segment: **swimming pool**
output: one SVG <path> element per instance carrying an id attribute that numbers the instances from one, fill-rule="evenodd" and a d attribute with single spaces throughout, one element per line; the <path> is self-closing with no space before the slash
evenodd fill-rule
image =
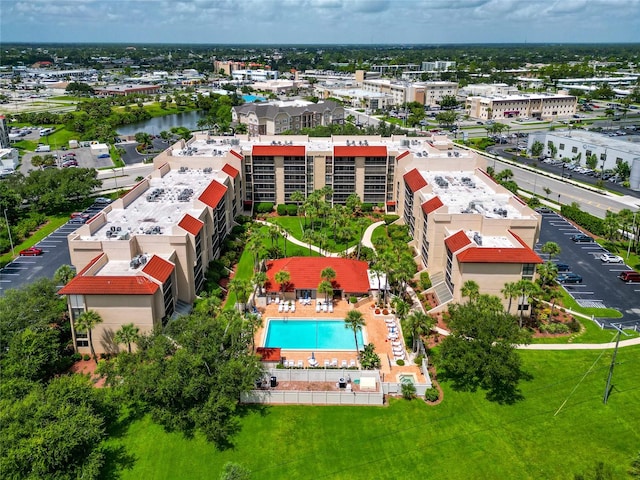
<path id="1" fill-rule="evenodd" d="M 355 350 L 356 346 L 352 329 L 345 328 L 345 323 L 343 319 L 324 320 L 314 319 L 268 319 L 267 329 L 264 346 L 271 348 L 278 347 L 288 350 L 329 350 L 333 351 L 344 350 Z M 364 343 L 363 331 L 358 331 L 358 347 L 363 349 Z"/>
<path id="2" fill-rule="evenodd" d="M 247 103 L 252 103 L 258 101 L 262 102 L 266 100 L 264 97 L 260 97 L 260 96 L 245 94 L 247 95 L 242 95 L 243 100 Z"/>

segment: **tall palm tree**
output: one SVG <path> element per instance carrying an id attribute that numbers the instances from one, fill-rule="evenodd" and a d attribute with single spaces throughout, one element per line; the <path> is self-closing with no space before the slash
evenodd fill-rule
<path id="1" fill-rule="evenodd" d="M 400 297 L 396 297 L 391 301 L 392 305 L 395 309 L 396 315 L 401 322 L 402 322 L 410 311 L 411 305 Z"/>
<path id="2" fill-rule="evenodd" d="M 517 296 L 520 291 L 518 285 L 517 287 L 517 282 L 509 282 L 504 285 L 504 287 L 501 291 L 505 299 L 509 300 L 507 311 L 507 313 L 510 313 L 512 303 L 512 299 Z"/>
<path id="3" fill-rule="evenodd" d="M 318 293 L 325 294 L 325 301 L 328 302 L 328 296 L 333 293 L 333 287 L 331 283 L 325 280 L 321 281 L 317 288 Z"/>
<path id="4" fill-rule="evenodd" d="M 274 279 L 280 286 L 282 300 L 284 300 L 284 294 L 287 284 L 290 282 L 291 278 L 290 272 L 283 270 L 281 270 L 275 273 Z"/>
<path id="5" fill-rule="evenodd" d="M 259 287 L 261 290 L 265 287 L 264 286 L 268 280 L 268 276 L 265 272 L 259 271 L 254 274 L 252 278 L 252 282 L 255 286 L 256 291 Z"/>
<path id="6" fill-rule="evenodd" d="M 229 293 L 235 293 L 237 301 L 241 306 L 241 312 L 245 312 L 246 308 L 246 304 L 248 300 L 249 295 L 251 291 L 251 286 L 249 281 L 245 279 L 235 277 L 229 282 L 228 287 Z"/>
<path id="7" fill-rule="evenodd" d="M 464 297 L 468 297 L 470 303 L 474 303 L 479 296 L 479 287 L 478 283 L 472 280 L 468 280 L 461 286 L 461 295 Z"/>
<path id="8" fill-rule="evenodd" d="M 550 262 L 553 261 L 553 258 L 559 255 L 561 251 L 561 249 L 559 245 L 555 242 L 549 241 L 544 244 L 541 248 L 541 252 L 546 254 L 548 255 L 548 259 Z"/>
<path id="9" fill-rule="evenodd" d="M 330 283 L 332 283 L 335 278 L 336 278 L 336 273 L 334 269 L 330 267 L 326 267 L 321 271 L 320 275 L 322 279 Z"/>
<path id="10" fill-rule="evenodd" d="M 538 285 L 531 281 L 532 280 L 522 279 L 517 282 L 518 294 L 520 297 L 519 303 L 520 307 L 519 326 L 521 329 L 523 325 L 523 320 L 524 308 L 522 308 L 525 301 L 530 301 L 532 297 L 540 292 Z M 531 310 L 530 314 L 534 313 Z"/>
<path id="11" fill-rule="evenodd" d="M 120 329 L 115 333 L 114 339 L 118 344 L 122 343 L 127 345 L 128 353 L 132 353 L 131 344 L 136 342 L 139 338 L 139 328 L 132 323 L 122 325 Z"/>
<path id="12" fill-rule="evenodd" d="M 413 341 L 412 346 L 413 352 L 416 352 L 418 348 L 418 343 L 421 336 L 429 333 L 435 324 L 434 318 L 426 314 L 419 310 L 413 310 L 407 317 L 407 322 L 411 331 Z"/>
<path id="13" fill-rule="evenodd" d="M 103 322 L 103 320 L 97 312 L 93 310 L 87 310 L 80 315 L 75 321 L 75 331 L 82 333 L 87 333 L 90 347 L 91 353 L 97 364 L 98 361 L 95 352 L 92 337 L 92 331 L 95 326 Z"/>
<path id="14" fill-rule="evenodd" d="M 359 347 L 357 335 L 357 332 L 363 328 L 366 325 L 364 317 L 360 311 L 356 310 L 349 310 L 345 318 L 345 328 L 353 330 L 356 347 L 357 358 L 359 355 Z"/>
<path id="15" fill-rule="evenodd" d="M 277 241 L 278 237 L 280 236 L 280 232 L 278 226 L 276 225 L 270 225 L 268 228 L 267 234 L 271 241 L 271 246 L 273 247 L 274 246 L 274 242 Z"/>
<path id="16" fill-rule="evenodd" d="M 75 269 L 69 265 L 62 265 L 54 272 L 54 280 L 57 285 L 66 285 L 69 281 L 75 277 L 76 273 Z"/>
<path id="17" fill-rule="evenodd" d="M 256 314 L 249 314 L 247 317 L 247 324 L 250 330 L 251 338 L 252 352 L 256 351 L 255 350 L 255 333 L 258 328 L 262 327 L 263 323 L 261 316 Z"/>

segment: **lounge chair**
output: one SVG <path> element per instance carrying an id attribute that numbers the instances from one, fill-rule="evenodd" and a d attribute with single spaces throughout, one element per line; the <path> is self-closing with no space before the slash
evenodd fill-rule
<path id="1" fill-rule="evenodd" d="M 274 301 L 274 303 L 278 304 L 280 303 L 280 299 L 279 298 L 275 298 Z"/>
<path id="2" fill-rule="evenodd" d="M 323 303 L 322 308 L 322 310 L 325 314 L 328 310 L 328 307 L 326 303 Z"/>
<path id="3" fill-rule="evenodd" d="M 284 305 L 284 313 L 287 313 L 289 310 L 289 305 L 290 304 L 286 303 Z"/>
<path id="4" fill-rule="evenodd" d="M 296 306 L 295 308 L 295 303 L 292 303 L 290 307 L 290 312 L 293 313 L 295 312 Z"/>
<path id="5" fill-rule="evenodd" d="M 311 367 L 317 367 L 318 365 L 318 364 L 317 360 L 313 359 L 314 358 L 310 358 L 309 357 L 308 362 Z"/>
<path id="6" fill-rule="evenodd" d="M 321 310 L 321 303 L 317 303 L 316 306 L 316 313 L 319 313 Z"/>
<path id="7" fill-rule="evenodd" d="M 303 360 L 298 360 L 297 365 L 298 368 L 303 368 L 304 366 Z"/>
<path id="8" fill-rule="evenodd" d="M 330 366 L 330 362 L 327 358 L 325 361 L 324 359 L 324 367 L 327 368 Z"/>
<path id="9" fill-rule="evenodd" d="M 402 343 L 397 341 L 392 341 L 392 346 L 395 347 L 402 347 Z"/>
<path id="10" fill-rule="evenodd" d="M 335 358 L 334 357 L 331 361 L 331 366 L 333 367 L 337 367 L 338 365 L 338 360 Z"/>
<path id="11" fill-rule="evenodd" d="M 349 367 L 356 367 L 356 361 L 353 359 L 351 359 L 349 363 Z"/>
<path id="12" fill-rule="evenodd" d="M 405 357 L 404 353 L 400 354 L 394 354 L 394 359 L 397 360 L 404 360 L 405 358 Z"/>
<path id="13" fill-rule="evenodd" d="M 342 360 L 341 363 L 341 368 L 347 368 L 348 365 L 346 360 Z"/>
<path id="14" fill-rule="evenodd" d="M 329 303 L 328 307 L 328 311 L 329 313 L 333 313 L 333 303 Z"/>
<path id="15" fill-rule="evenodd" d="M 397 334 L 392 334 L 390 333 L 387 338 L 391 340 L 397 340 L 399 338 Z"/>
<path id="16" fill-rule="evenodd" d="M 278 312 L 281 313 L 282 313 L 284 308 L 284 304 L 280 303 L 279 305 L 278 303 Z"/>

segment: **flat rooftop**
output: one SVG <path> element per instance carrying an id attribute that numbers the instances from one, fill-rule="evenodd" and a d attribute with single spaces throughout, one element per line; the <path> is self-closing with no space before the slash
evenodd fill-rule
<path id="1" fill-rule="evenodd" d="M 194 208 L 194 202 L 214 179 L 222 184 L 228 175 L 223 172 L 213 169 L 187 169 L 182 171 L 178 170 L 172 170 L 168 172 L 161 178 L 151 178 L 150 187 L 125 208 L 113 208 L 107 215 L 107 223 L 90 236 L 82 236 L 81 240 L 103 240 L 116 239 L 133 235 L 171 235 L 179 222 L 186 213 L 198 218 L 202 208 Z"/>
<path id="2" fill-rule="evenodd" d="M 547 136 L 556 136 L 576 141 L 587 143 L 596 146 L 615 149 L 628 152 L 636 152 L 640 155 L 640 143 L 633 141 L 635 136 L 627 136 L 611 137 L 605 134 L 576 129 L 569 131 L 568 130 L 549 132 Z"/>
<path id="3" fill-rule="evenodd" d="M 488 218 L 529 218 L 524 216 L 513 206 L 509 202 L 512 196 L 508 193 L 499 193 L 483 180 L 477 176 L 474 171 L 419 171 L 423 177 L 432 188 L 434 194 L 438 196 L 443 204 L 447 206 L 450 213 L 473 213 L 480 214 Z"/>

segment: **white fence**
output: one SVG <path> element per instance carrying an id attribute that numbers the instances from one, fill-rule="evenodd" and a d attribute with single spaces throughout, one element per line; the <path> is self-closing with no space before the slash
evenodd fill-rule
<path id="1" fill-rule="evenodd" d="M 276 377 L 276 382 L 330 382 L 349 381 L 353 384 L 358 384 L 362 378 L 374 378 L 376 382 L 376 391 L 349 391 L 336 387 L 336 390 L 324 391 L 278 390 L 277 387 L 273 388 L 256 389 L 240 395 L 242 403 L 287 404 L 334 405 L 383 405 L 384 397 L 379 371 L 367 371 L 340 369 L 269 369 L 268 376 Z"/>

